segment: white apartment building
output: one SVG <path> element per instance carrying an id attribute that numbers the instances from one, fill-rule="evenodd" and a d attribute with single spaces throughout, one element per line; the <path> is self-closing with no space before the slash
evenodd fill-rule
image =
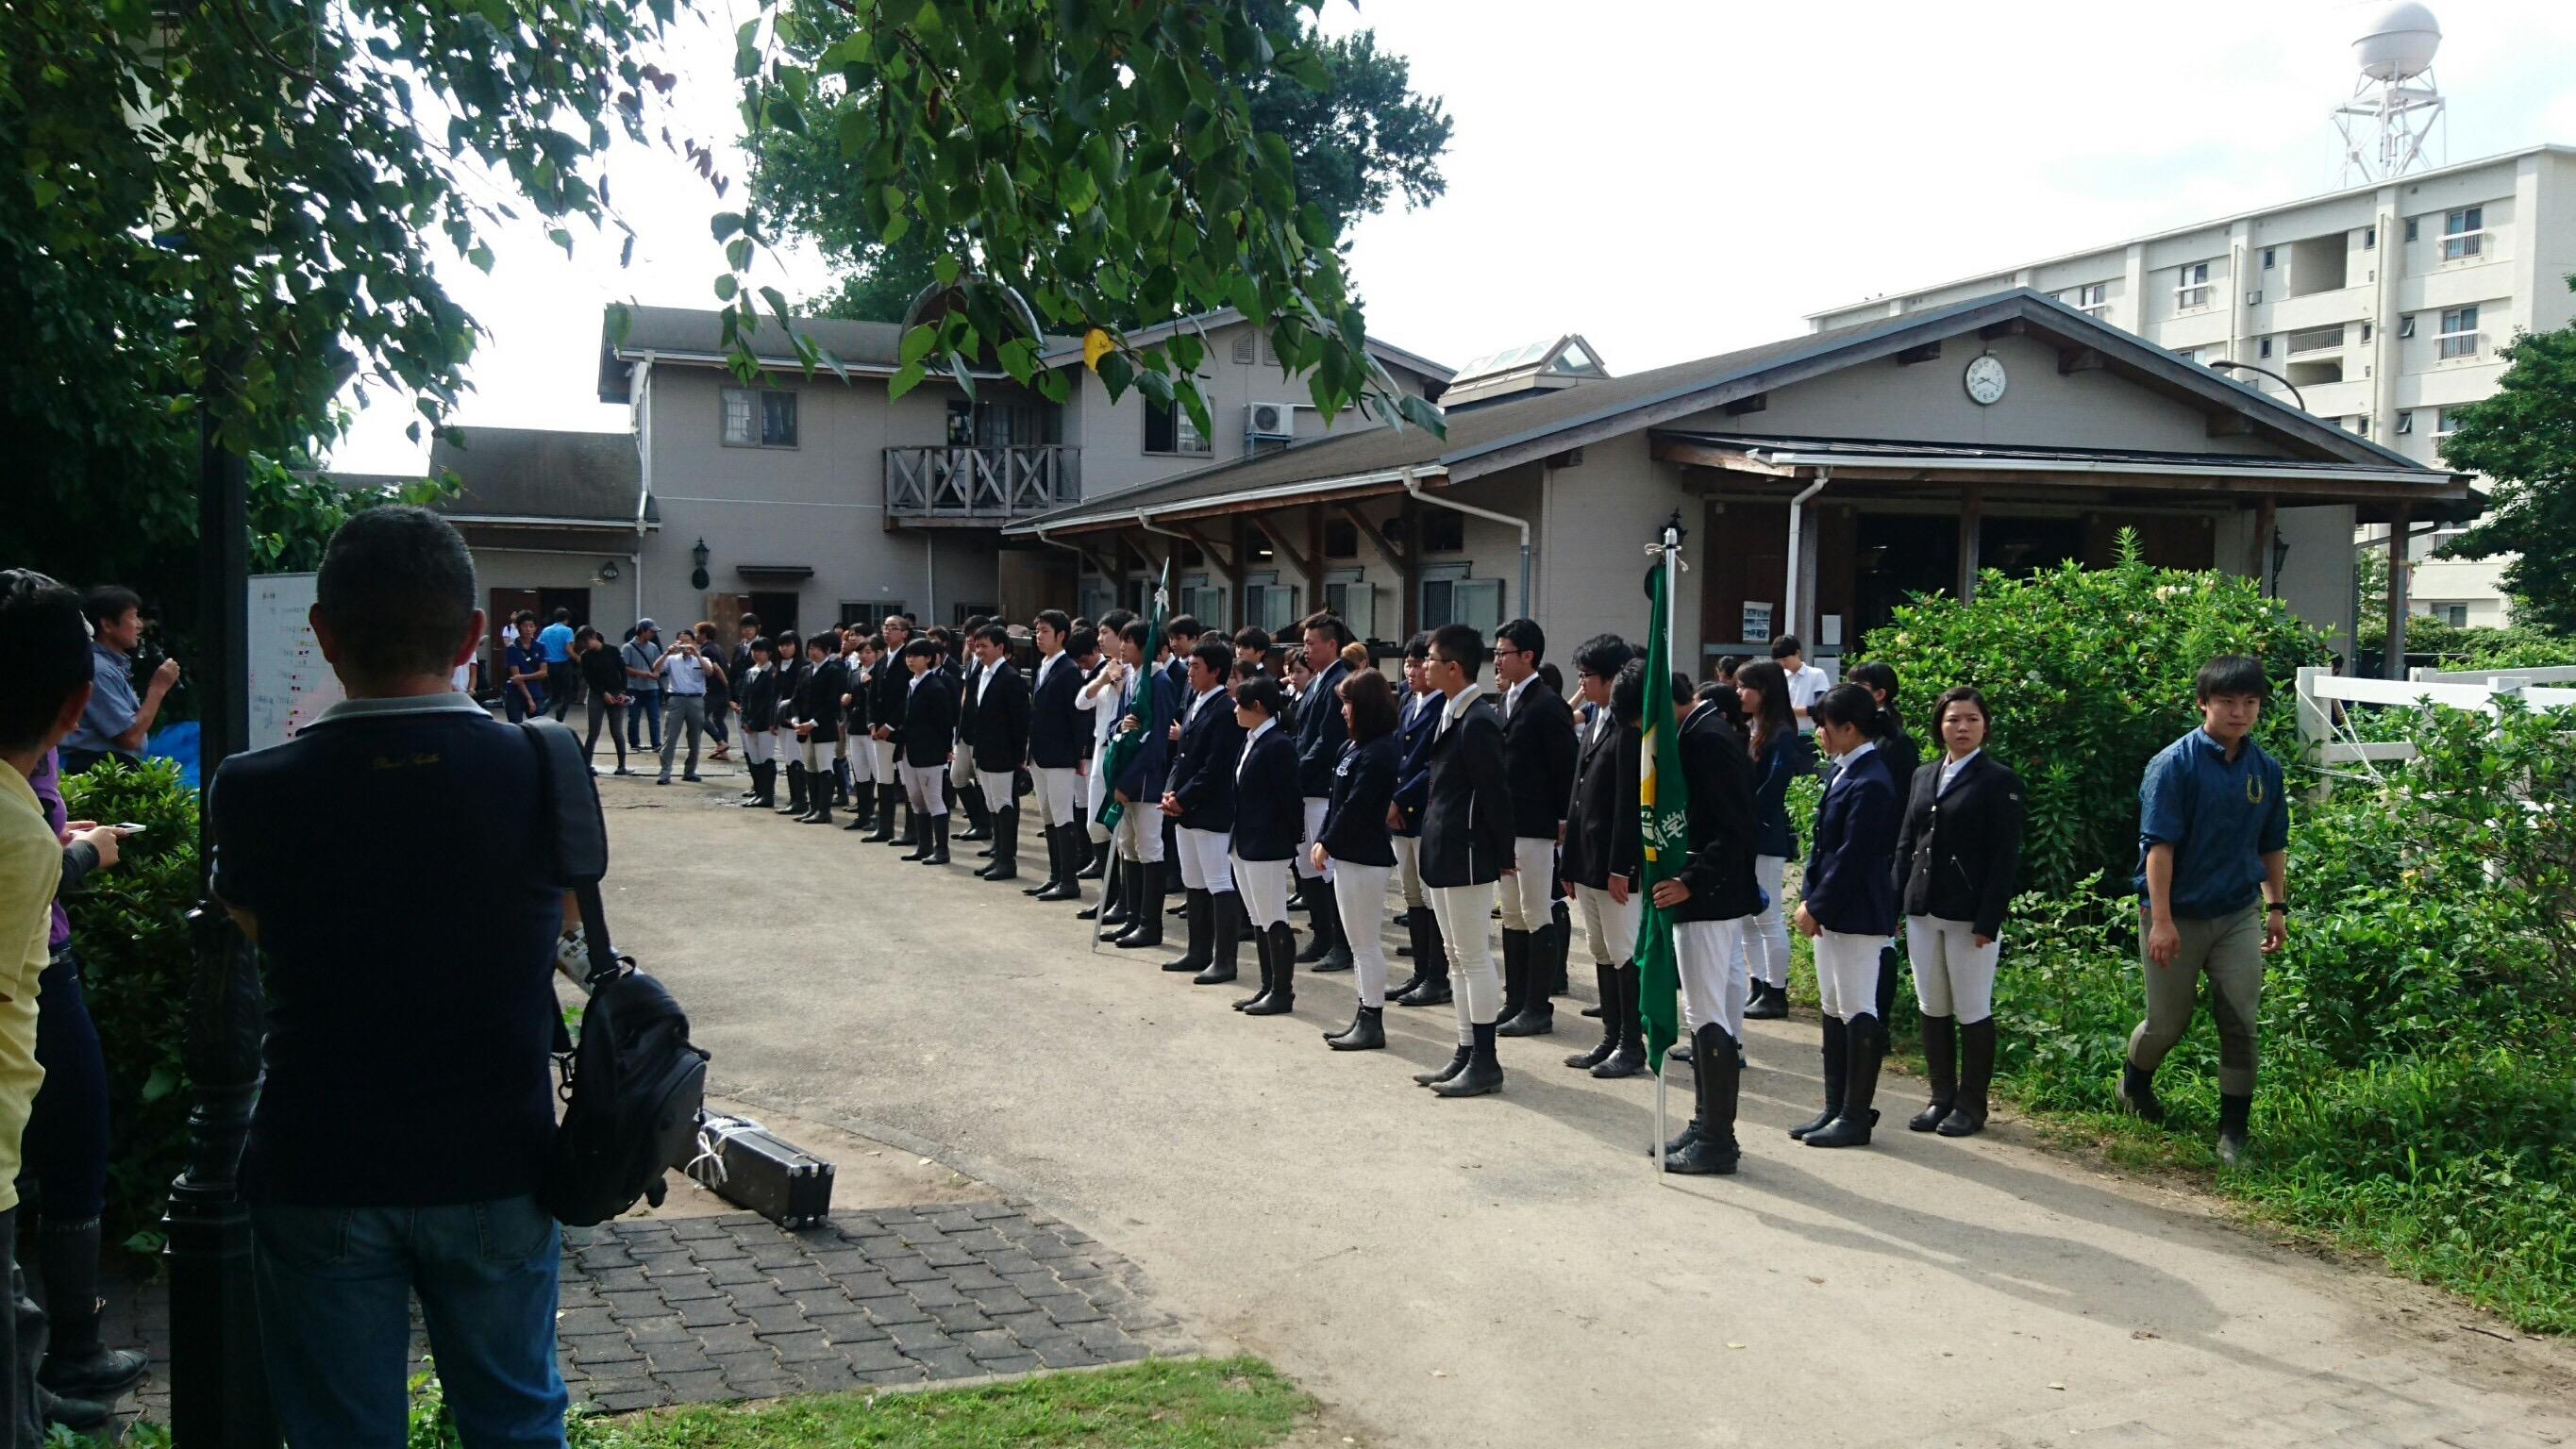
<path id="1" fill-rule="evenodd" d="M 2576 317 L 2567 277 L 2576 270 L 2576 147 L 2541 145 L 1970 277 L 1807 314 L 1811 330 L 1820 332 L 2023 287 L 2033 288 L 2199 363 L 2245 363 L 2230 374 L 2408 457 L 2432 465 L 2460 407 L 2491 395 L 2505 369 L 2497 354 L 2518 332 L 2557 329 Z M 2413 612 L 2473 626 L 2508 622 L 2497 581 L 2502 561 L 2442 561 L 2427 556 L 2461 526 L 2419 527 L 2410 541 Z M 2361 538 L 2386 539 L 2386 526 L 2366 526 Z"/>

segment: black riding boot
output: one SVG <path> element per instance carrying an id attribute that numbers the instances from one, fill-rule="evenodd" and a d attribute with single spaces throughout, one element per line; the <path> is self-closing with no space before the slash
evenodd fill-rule
<path id="1" fill-rule="evenodd" d="M 975 872 L 979 877 L 992 881 L 1009 881 L 1017 878 L 1018 824 L 1019 808 L 1014 804 L 1004 806 L 993 812 L 993 853 L 991 863 Z"/>
<path id="2" fill-rule="evenodd" d="M 1394 999 L 1398 1005 L 1422 1007 L 1452 1004 L 1453 1000 L 1445 942 L 1436 914 L 1426 905 L 1419 913 L 1420 937 L 1416 945 L 1416 962 L 1422 976 L 1421 982 Z"/>
<path id="3" fill-rule="evenodd" d="M 1314 912 L 1311 922 L 1318 940 L 1324 943 L 1322 955 L 1312 958 L 1313 970 L 1318 974 L 1345 972 L 1354 970 L 1354 961 L 1339 911 L 1337 886 L 1329 878 L 1319 877 L 1314 882 Z M 1299 961 L 1311 959 L 1301 954 Z"/>
<path id="4" fill-rule="evenodd" d="M 1849 1065 L 1849 1038 L 1847 1024 L 1843 1018 L 1827 1015 L 1822 1018 L 1822 1083 L 1825 1110 L 1817 1117 L 1789 1131 L 1791 1137 L 1800 1139 L 1829 1125 L 1841 1115 Z"/>
<path id="5" fill-rule="evenodd" d="M 1413 961 L 1412 974 L 1405 980 L 1389 987 L 1386 998 L 1391 1002 L 1395 1002 L 1425 981 L 1426 965 L 1421 949 L 1422 935 L 1418 917 L 1428 913 L 1425 908 L 1407 908 L 1398 917 L 1406 940 L 1396 948 L 1395 955 L 1409 958 Z"/>
<path id="6" fill-rule="evenodd" d="M 1551 905 L 1551 922 L 1554 930 L 1548 974 L 1545 978 L 1548 998 L 1561 998 L 1571 994 L 1568 961 L 1571 933 L 1571 914 L 1569 901 L 1559 897 Z"/>
<path id="7" fill-rule="evenodd" d="M 1222 893 L 1209 893 L 1210 949 L 1208 965 L 1191 980 L 1194 985 L 1226 984 L 1237 979 L 1240 938 L 1245 922 L 1239 892 L 1230 891 Z"/>
<path id="8" fill-rule="evenodd" d="M 1250 926 L 1259 974 L 1259 988 L 1254 995 L 1232 1002 L 1232 1008 L 1240 1013 L 1268 1000 L 1274 990 L 1280 969 L 1280 958 L 1272 935 L 1265 927 Z"/>
<path id="9" fill-rule="evenodd" d="M 1138 869 L 1137 892 L 1133 900 L 1133 916 L 1112 943 L 1122 949 L 1142 949 L 1161 945 L 1163 941 L 1163 916 L 1166 897 L 1164 876 L 1158 863 L 1146 863 Z"/>
<path id="10" fill-rule="evenodd" d="M 1523 994 L 1518 1014 L 1508 1014 L 1498 1022 L 1497 1035 L 1507 1037 L 1543 1036 L 1553 1033 L 1552 985 L 1561 967 L 1561 928 L 1552 922 L 1540 926 L 1526 936 Z"/>
<path id="11" fill-rule="evenodd" d="M 1807 1146 L 1827 1148 L 1868 1145 L 1877 1114 L 1872 1105 L 1887 1041 L 1884 1024 L 1874 1015 L 1864 1015 L 1848 1021 L 1849 1069 L 1842 1110 L 1833 1123 L 1804 1137 Z"/>
<path id="12" fill-rule="evenodd" d="M 1462 1044 L 1455 1047 L 1453 1058 L 1444 1065 L 1431 1071 L 1414 1074 L 1412 1080 L 1419 1086 L 1434 1087 L 1449 1080 L 1464 1070 L 1472 1059 L 1473 1051 L 1470 1045 Z"/>
<path id="13" fill-rule="evenodd" d="M 871 831 L 862 838 L 869 843 L 884 843 L 896 839 L 897 815 L 905 800 L 900 787 L 880 785 L 874 788 L 876 803 Z"/>
<path id="14" fill-rule="evenodd" d="M 1501 931 L 1504 999 L 1496 1020 L 1498 1024 L 1511 1022 L 1521 1011 L 1527 1000 L 1532 953 L 1532 933 L 1504 927 Z"/>
<path id="15" fill-rule="evenodd" d="M 1595 963 L 1596 982 L 1599 998 L 1606 1008 L 1602 1014 L 1604 1033 L 1602 1040 L 1588 1051 L 1564 1058 L 1564 1065 L 1570 1069 L 1588 1070 L 1608 1059 L 1620 1042 L 1622 1034 L 1617 1009 L 1618 991 L 1615 966 Z"/>
<path id="16" fill-rule="evenodd" d="M 1702 1064 L 1695 1073 L 1695 1115 L 1690 1139 L 1678 1153 L 1667 1153 L 1664 1171 L 1680 1175 L 1731 1175 L 1736 1171 L 1741 1156 L 1734 1130 L 1740 1083 L 1737 1043 L 1715 1022 L 1698 1028 L 1693 1057 Z"/>
<path id="17" fill-rule="evenodd" d="M 1593 1068 L 1590 1075 L 1602 1079 L 1616 1079 L 1639 1075 L 1646 1070 L 1646 1056 L 1641 1015 L 1640 970 L 1634 963 L 1625 963 L 1612 969 L 1617 993 L 1612 1009 L 1618 1021 L 1619 1037 L 1611 1056 Z"/>
<path id="18" fill-rule="evenodd" d="M 928 822 L 930 817 L 914 813 L 911 817 L 908 830 L 900 843 L 909 845 L 909 850 L 900 859 L 906 862 L 918 862 L 926 858 L 930 849 Z"/>
<path id="19" fill-rule="evenodd" d="M 1114 888 L 1105 891 L 1101 903 L 1077 914 L 1079 919 L 1098 919 L 1104 927 L 1123 927 L 1132 917 L 1137 891 L 1138 876 L 1143 867 L 1135 862 L 1119 858 L 1114 865 Z M 1116 931 L 1109 931 L 1109 935 L 1115 936 Z"/>
<path id="20" fill-rule="evenodd" d="M 958 788 L 956 804 L 964 809 L 969 821 L 968 829 L 955 835 L 953 839 L 959 842 L 980 842 L 992 838 L 990 804 L 984 799 L 980 786 L 971 782 Z"/>
<path id="21" fill-rule="evenodd" d="M 31 1288 L 39 1288 L 45 1312 L 46 1349 L 37 1377 L 43 1388 L 65 1399 L 112 1404 L 140 1381 L 147 1365 L 142 1354 L 105 1347 L 100 1338 L 102 1304 L 97 1290 L 100 1267 L 100 1224 L 95 1219 L 68 1227 L 37 1226 L 34 1261 L 26 1264 Z"/>
<path id="22" fill-rule="evenodd" d="M 1058 829 L 1064 861 L 1061 879 L 1051 890 L 1040 892 L 1038 899 L 1045 901 L 1078 901 L 1084 898 L 1081 880 L 1091 852 L 1083 825 L 1069 822 Z"/>
<path id="23" fill-rule="evenodd" d="M 1927 1015 L 1921 1016 L 1921 1041 L 1929 1090 L 1929 1104 L 1907 1122 L 1908 1129 L 1917 1132 L 1932 1132 L 1950 1113 L 1958 1098 L 1957 1064 L 1958 1032 L 1955 1017 Z"/>
<path id="24" fill-rule="evenodd" d="M 1496 1027 L 1490 1024 L 1478 1024 L 1471 1027 L 1473 1039 L 1468 1060 L 1462 1069 L 1447 1079 L 1430 1085 L 1434 1095 L 1445 1098 L 1473 1097 L 1499 1092 L 1504 1079 L 1495 1049 Z"/>
<path id="25" fill-rule="evenodd" d="M 808 797 L 811 808 L 808 813 L 797 818 L 797 823 L 828 826 L 832 824 L 832 813 L 834 799 L 828 777 L 818 776 L 809 783 Z"/>
<path id="26" fill-rule="evenodd" d="M 1046 850 L 1048 866 L 1046 877 L 1035 885 L 1023 887 L 1023 895 L 1036 898 L 1062 885 L 1065 869 L 1062 849 L 1061 826 L 1042 826 L 1041 841 Z"/>
<path id="27" fill-rule="evenodd" d="M 1329 1033 L 1324 1037 L 1328 1045 L 1334 1051 L 1382 1050 L 1386 1045 L 1383 1027 L 1383 1007 L 1360 1005 L 1352 1023 L 1338 1033 Z"/>
<path id="28" fill-rule="evenodd" d="M 1937 1125 L 1938 1134 L 1947 1137 L 1973 1136 L 1984 1128 L 1988 1114 L 1988 1095 L 1995 1059 L 1996 1039 L 1994 1019 L 1990 1017 L 1960 1025 L 1960 1072 L 1954 1108 Z"/>
<path id="29" fill-rule="evenodd" d="M 1750 997 L 1745 1015 L 1748 1020 L 1784 1019 L 1788 1014 L 1788 1002 L 1785 988 L 1778 988 L 1757 980 L 1750 984 Z"/>
<path id="30" fill-rule="evenodd" d="M 1309 912 L 1309 938 L 1305 946 L 1293 954 L 1297 964 L 1322 963 L 1332 949 L 1338 924 L 1338 914 L 1334 907 L 1331 883 L 1322 877 L 1300 880 L 1297 895 Z"/>
<path id="31" fill-rule="evenodd" d="M 927 865 L 944 866 L 950 864 L 951 823 L 954 816 L 944 813 L 928 817 L 927 828 L 931 847 L 930 852 L 921 862 Z"/>
<path id="32" fill-rule="evenodd" d="M 1213 943 L 1213 921 L 1210 892 L 1201 889 L 1185 888 L 1184 899 L 1187 945 L 1180 958 L 1163 963 L 1161 969 L 1167 972 L 1197 972 L 1206 968 L 1212 959 Z"/>
<path id="33" fill-rule="evenodd" d="M 800 762 L 790 761 L 786 767 L 789 795 L 788 802 L 783 812 L 791 816 L 802 816 L 810 808 L 806 800 L 807 786 L 806 772 Z"/>
<path id="34" fill-rule="evenodd" d="M 1087 826 L 1068 827 L 1082 831 L 1080 838 L 1086 854 L 1085 864 L 1074 873 L 1077 880 L 1097 880 L 1104 879 L 1111 853 L 1111 844 L 1106 838 L 1096 842 L 1089 839 Z"/>
<path id="35" fill-rule="evenodd" d="M 1285 921 L 1269 925 L 1263 932 L 1276 964 L 1269 990 L 1258 1000 L 1243 1007 L 1246 1016 L 1285 1015 L 1293 1011 L 1295 955 L 1293 931 Z"/>
<path id="36" fill-rule="evenodd" d="M 2123 1073 L 2116 1099 L 2122 1109 L 2154 1125 L 2162 1125 L 2165 1119 L 2165 1110 L 2154 1089 L 2152 1071 L 2124 1062 Z"/>
<path id="37" fill-rule="evenodd" d="M 863 832 L 873 829 L 876 816 L 880 807 L 878 793 L 872 782 L 855 779 L 849 786 L 848 797 L 852 818 L 843 828 L 848 831 Z"/>

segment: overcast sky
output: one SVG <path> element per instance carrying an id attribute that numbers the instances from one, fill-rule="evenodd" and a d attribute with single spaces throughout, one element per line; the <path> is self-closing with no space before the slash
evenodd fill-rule
<path id="1" fill-rule="evenodd" d="M 1800 332 L 1805 312 L 2335 189 L 2341 152 L 2327 113 L 2351 91 L 2350 40 L 2384 7 L 2333 0 L 2178 0 L 2123 6 L 2018 0 L 1955 7 L 1886 0 L 1752 6 L 1691 0 L 1374 0 L 1362 13 L 1333 0 L 1328 25 L 1375 27 L 1383 47 L 1410 57 L 1417 91 L 1443 96 L 1456 123 L 1443 200 L 1365 221 L 1355 234 L 1354 267 L 1375 336 L 1446 363 L 1568 330 L 1585 333 L 1615 373 L 1635 371 Z M 456 261 L 441 269 L 458 299 L 488 327 L 461 424 L 622 430 L 626 412 L 595 401 L 595 350 L 607 301 L 707 307 L 721 259 L 705 218 L 722 205 L 680 160 L 655 148 L 626 148 L 611 163 L 614 196 L 640 237 L 632 266 L 616 267 L 617 239 L 583 237 L 569 260 L 535 228 L 500 237 L 490 278 Z M 2454 163 L 2545 141 L 2576 142 L 2576 5 L 2564 0 L 2444 0 L 2438 78 L 2451 104 L 2435 159 Z M 704 0 L 673 45 L 685 128 L 704 138 L 736 137 L 730 33 L 749 0 Z M 427 451 L 403 437 L 410 402 L 377 395 L 332 463 L 350 471 L 418 471 Z M 769 264 L 791 298 L 821 283 L 810 256 Z"/>

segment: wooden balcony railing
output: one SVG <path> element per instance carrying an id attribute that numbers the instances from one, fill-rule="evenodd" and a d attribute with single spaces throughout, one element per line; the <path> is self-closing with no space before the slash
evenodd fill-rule
<path id="1" fill-rule="evenodd" d="M 1079 447 L 1057 445 L 939 446 L 891 446 L 885 449 L 885 498 L 888 525 L 1001 525 L 1080 500 Z"/>

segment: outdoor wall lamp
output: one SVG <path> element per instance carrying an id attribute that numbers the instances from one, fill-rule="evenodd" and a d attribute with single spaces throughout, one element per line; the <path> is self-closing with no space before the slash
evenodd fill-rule
<path id="1" fill-rule="evenodd" d="M 707 567 L 710 556 L 709 548 L 701 535 L 691 551 L 694 568 L 691 577 L 692 588 L 704 590 L 709 586 L 710 578 Z"/>

